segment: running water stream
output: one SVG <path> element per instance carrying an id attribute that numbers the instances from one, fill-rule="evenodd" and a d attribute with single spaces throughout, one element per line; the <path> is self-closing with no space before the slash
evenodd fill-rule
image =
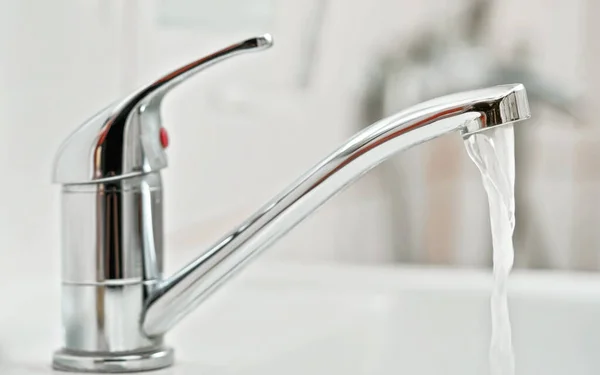
<path id="1" fill-rule="evenodd" d="M 515 375 L 515 363 L 507 297 L 507 280 L 513 265 L 514 251 L 512 239 L 515 226 L 515 204 L 514 191 L 515 171 L 514 148 L 514 132 L 512 124 L 474 134 L 465 139 L 465 146 L 470 157 L 477 166 L 481 173 L 484 187 L 488 197 L 493 247 L 493 286 L 491 298 L 491 315 L 492 329 L 490 349 L 490 371 L 492 375 Z"/>

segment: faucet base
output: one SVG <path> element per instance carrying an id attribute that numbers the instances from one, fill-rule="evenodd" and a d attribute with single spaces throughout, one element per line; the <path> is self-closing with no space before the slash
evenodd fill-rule
<path id="1" fill-rule="evenodd" d="M 117 373 L 136 372 L 142 371 L 155 370 L 171 366 L 174 361 L 173 349 L 169 348 L 160 348 L 160 349 L 147 352 L 139 352 L 112 354 L 105 353 L 99 354 L 84 352 L 71 351 L 66 349 L 62 349 L 55 352 L 53 358 L 53 367 L 55 370 L 75 372 Z"/>

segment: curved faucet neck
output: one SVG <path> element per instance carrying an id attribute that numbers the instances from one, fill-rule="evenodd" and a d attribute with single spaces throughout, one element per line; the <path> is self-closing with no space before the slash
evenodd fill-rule
<path id="1" fill-rule="evenodd" d="M 493 127 L 529 118 L 530 114 L 526 93 L 521 84 L 499 86 L 450 95 L 417 105 L 375 123 L 354 136 L 338 149 L 310 170 L 287 189 L 277 196 L 191 263 L 161 283 L 147 301 L 142 318 L 142 329 L 150 337 L 163 334 L 259 253 L 268 247 L 328 200 L 375 166 L 398 152 L 448 133 L 459 132 L 464 136 Z"/>

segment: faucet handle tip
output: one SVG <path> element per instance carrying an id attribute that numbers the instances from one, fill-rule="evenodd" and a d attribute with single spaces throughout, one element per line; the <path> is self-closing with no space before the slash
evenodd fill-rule
<path id="1" fill-rule="evenodd" d="M 271 34 L 267 33 L 266 33 L 261 36 L 257 37 L 253 39 L 256 43 L 256 47 L 261 49 L 265 49 L 269 48 L 273 46 L 273 38 Z"/>

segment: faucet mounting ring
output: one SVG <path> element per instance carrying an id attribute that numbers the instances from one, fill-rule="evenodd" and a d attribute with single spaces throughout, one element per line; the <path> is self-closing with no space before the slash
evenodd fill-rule
<path id="1" fill-rule="evenodd" d="M 146 352 L 122 353 L 108 353 L 102 354 L 74 352 L 66 349 L 62 349 L 55 352 L 53 359 L 53 368 L 62 371 L 113 373 L 133 372 L 155 370 L 168 367 L 172 365 L 174 361 L 174 354 L 172 348 L 160 348 Z"/>

